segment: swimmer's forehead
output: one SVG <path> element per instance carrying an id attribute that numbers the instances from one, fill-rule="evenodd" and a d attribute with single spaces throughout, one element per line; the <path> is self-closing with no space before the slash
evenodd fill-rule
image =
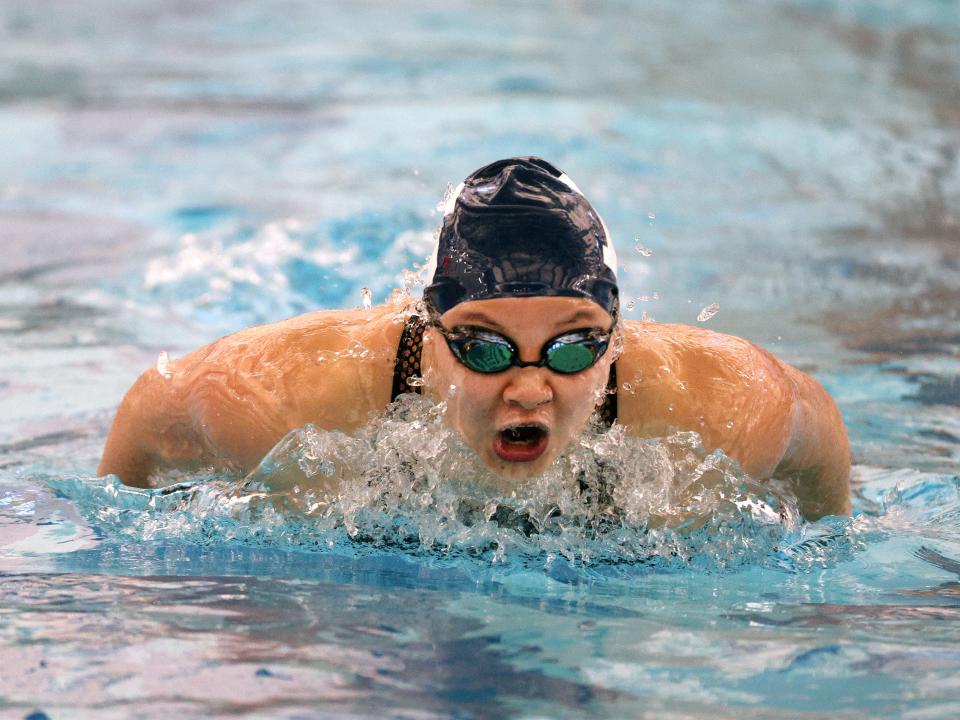
<path id="1" fill-rule="evenodd" d="M 594 302 L 580 298 L 558 297 L 528 297 L 524 298 L 503 298 L 469 301 L 460 304 L 443 314 L 442 319 L 447 326 L 471 324 L 486 326 L 498 330 L 525 329 L 535 327 L 565 328 L 576 327 L 608 327 L 612 321 L 610 314 Z"/>

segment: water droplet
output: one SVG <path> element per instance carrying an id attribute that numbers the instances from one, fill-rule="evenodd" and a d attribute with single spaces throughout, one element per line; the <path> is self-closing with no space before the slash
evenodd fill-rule
<path id="1" fill-rule="evenodd" d="M 628 393 L 633 394 L 634 390 L 632 384 L 628 382 L 623 382 L 625 383 L 622 383 L 621 387 L 624 391 Z"/>
<path id="2" fill-rule="evenodd" d="M 424 379 L 419 376 L 409 376 L 406 381 L 407 385 L 414 387 L 422 387 L 425 383 Z"/>
<path id="3" fill-rule="evenodd" d="M 403 279 L 402 283 L 404 292 L 408 294 L 412 294 L 412 291 L 419 285 L 423 284 L 419 273 L 404 269 L 403 272 Z"/>
<path id="4" fill-rule="evenodd" d="M 660 295 L 659 292 L 654 291 L 651 296 L 654 301 L 655 299 L 655 301 L 660 299 Z"/>
<path id="5" fill-rule="evenodd" d="M 653 255 L 653 250 L 645 246 L 642 242 L 639 236 L 635 238 L 635 248 L 638 253 L 644 257 L 649 257 Z"/>
<path id="6" fill-rule="evenodd" d="M 632 299 L 626 303 L 626 309 L 631 311 L 635 309 L 636 305 L 636 301 Z"/>
<path id="7" fill-rule="evenodd" d="M 734 427 L 734 421 L 730 420 L 725 423 L 726 428 L 731 429 Z"/>
<path id="8" fill-rule="evenodd" d="M 363 309 L 370 309 L 372 305 L 372 293 L 369 287 L 363 287 L 360 292 L 361 296 L 361 302 Z"/>
<path id="9" fill-rule="evenodd" d="M 719 303 L 712 303 L 704 308 L 700 311 L 696 321 L 702 322 L 706 322 L 716 315 L 720 308 Z"/>
<path id="10" fill-rule="evenodd" d="M 159 374 L 166 379 L 171 379 L 173 374 L 169 367 L 169 357 L 167 351 L 164 350 L 159 352 L 156 364 L 156 368 Z"/>
<path id="11" fill-rule="evenodd" d="M 655 212 L 651 211 L 647 212 L 648 223 L 652 225 L 655 220 L 656 216 Z"/>
<path id="12" fill-rule="evenodd" d="M 667 407 L 668 412 L 674 412 L 675 408 L 674 404 L 670 403 Z"/>
<path id="13" fill-rule="evenodd" d="M 677 386 L 680 391 L 685 391 L 687 388 L 686 383 L 682 381 L 677 381 Z"/>

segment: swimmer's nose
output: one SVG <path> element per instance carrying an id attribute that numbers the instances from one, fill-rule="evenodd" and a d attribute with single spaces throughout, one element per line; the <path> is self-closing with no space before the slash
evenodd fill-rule
<path id="1" fill-rule="evenodd" d="M 509 371 L 510 379 L 503 393 L 503 399 L 507 404 L 518 405 L 526 409 L 532 409 L 552 401 L 553 397 L 553 391 L 547 380 L 547 371 L 541 368 L 528 367 Z"/>

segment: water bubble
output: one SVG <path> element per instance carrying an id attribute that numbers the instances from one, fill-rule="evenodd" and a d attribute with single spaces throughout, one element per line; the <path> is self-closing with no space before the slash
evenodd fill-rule
<path id="1" fill-rule="evenodd" d="M 626 308 L 629 312 L 630 311 L 634 310 L 636 306 L 636 302 L 633 298 L 626 303 Z"/>
<path id="2" fill-rule="evenodd" d="M 735 424 L 733 420 L 730 420 L 726 422 L 725 426 L 728 430 L 733 428 Z"/>
<path id="3" fill-rule="evenodd" d="M 643 311 L 640 319 L 642 323 L 643 322 L 655 322 L 655 317 L 647 312 L 648 311 Z"/>
<path id="4" fill-rule="evenodd" d="M 660 295 L 659 292 L 654 291 L 651 296 L 654 301 L 655 301 L 660 299 Z"/>
<path id="5" fill-rule="evenodd" d="M 647 212 L 648 223 L 652 225 L 654 223 L 656 216 L 655 212 L 651 211 Z"/>
<path id="6" fill-rule="evenodd" d="M 166 379 L 171 379 L 173 374 L 169 366 L 170 360 L 167 351 L 164 350 L 159 352 L 156 364 L 156 368 L 159 374 Z"/>
<path id="7" fill-rule="evenodd" d="M 703 308 L 698 315 L 697 320 L 699 322 L 705 322 L 709 320 L 717 314 L 720 308 L 720 304 L 715 302 Z"/>
<path id="8" fill-rule="evenodd" d="M 628 382 L 621 383 L 622 390 L 632 395 L 636 392 L 632 384 Z"/>
<path id="9" fill-rule="evenodd" d="M 406 384 L 411 387 L 420 387 L 424 386 L 425 382 L 424 378 L 417 376 L 411 376 L 406 379 Z"/>
<path id="10" fill-rule="evenodd" d="M 363 309 L 370 309 L 372 305 L 372 291 L 367 287 L 363 287 L 360 292 L 361 298 L 361 302 Z"/>
<path id="11" fill-rule="evenodd" d="M 635 249 L 641 256 L 645 257 L 649 257 L 653 255 L 653 250 L 643 244 L 639 236 L 635 238 Z"/>

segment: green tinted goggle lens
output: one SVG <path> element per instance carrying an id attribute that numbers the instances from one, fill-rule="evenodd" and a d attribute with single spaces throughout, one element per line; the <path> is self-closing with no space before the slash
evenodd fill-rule
<path id="1" fill-rule="evenodd" d="M 499 372 L 508 368 L 512 363 L 513 352 L 511 348 L 501 343 L 481 340 L 474 340 L 469 342 L 464 349 L 463 356 L 464 363 L 471 369 L 483 373 Z"/>
<path id="2" fill-rule="evenodd" d="M 504 371 L 515 365 L 520 367 L 533 366 L 545 366 L 555 372 L 566 374 L 579 372 L 592 366 L 603 353 L 606 348 L 607 340 L 588 337 L 580 339 L 556 340 L 546 346 L 541 361 L 527 363 L 521 362 L 514 347 L 505 339 L 489 339 L 482 337 L 445 336 L 449 345 L 457 358 L 471 370 L 481 373 L 496 373 Z"/>
<path id="3" fill-rule="evenodd" d="M 546 353 L 546 364 L 550 369 L 563 373 L 573 373 L 578 372 L 592 365 L 597 357 L 597 349 L 594 343 L 587 344 L 579 342 L 558 343 L 549 348 Z"/>

